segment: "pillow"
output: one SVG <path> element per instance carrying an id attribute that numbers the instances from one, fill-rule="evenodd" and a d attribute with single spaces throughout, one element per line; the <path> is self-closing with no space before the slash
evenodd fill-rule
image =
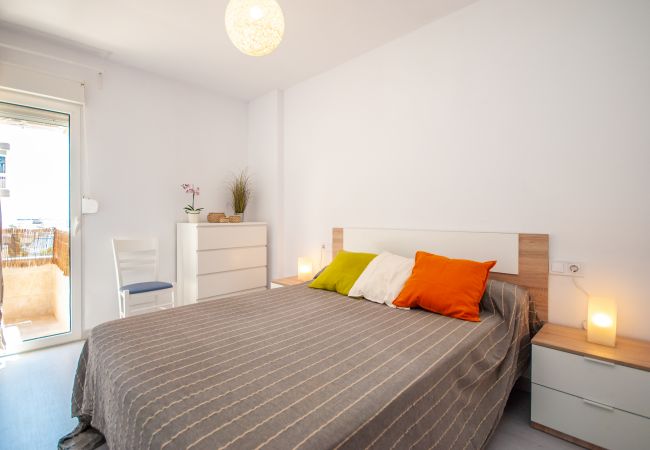
<path id="1" fill-rule="evenodd" d="M 351 288 L 368 265 L 377 255 L 366 253 L 357 253 L 340 251 L 330 265 L 325 268 L 322 272 L 309 286 L 309 287 L 337 292 L 347 296 Z"/>
<path id="2" fill-rule="evenodd" d="M 451 317 L 476 322 L 480 321 L 479 314 L 479 304 L 484 293 L 490 269 L 495 265 L 497 261 L 491 261 L 482 263 L 466 260 L 448 258 L 424 252 L 417 252 L 412 276 L 407 280 L 403 289 L 393 304 L 399 307 L 417 307 Z"/>
<path id="3" fill-rule="evenodd" d="M 397 297 L 401 291 L 406 281 L 411 275 L 415 260 L 385 252 L 379 255 L 371 261 L 352 287 L 348 295 L 352 297 L 363 297 L 368 300 L 379 303 L 385 303 L 390 306 L 393 306 L 393 302 Z"/>

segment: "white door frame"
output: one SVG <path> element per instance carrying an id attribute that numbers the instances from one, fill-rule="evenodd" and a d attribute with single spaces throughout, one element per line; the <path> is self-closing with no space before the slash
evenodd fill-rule
<path id="1" fill-rule="evenodd" d="M 81 119 L 82 105 L 75 103 L 0 88 L 0 101 L 10 103 L 68 114 L 70 118 L 69 138 L 70 142 L 69 154 L 70 160 L 70 228 L 69 232 L 70 248 L 70 332 L 23 342 L 18 348 L 13 348 L 4 352 L 0 351 L 0 356 L 19 353 L 60 344 L 81 339 L 83 326 L 82 305 L 82 267 L 81 260 L 82 256 L 81 203 L 82 198 L 81 185 Z"/>

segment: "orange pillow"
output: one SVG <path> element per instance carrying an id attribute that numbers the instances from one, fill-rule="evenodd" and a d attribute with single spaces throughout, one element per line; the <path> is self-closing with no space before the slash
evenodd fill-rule
<path id="1" fill-rule="evenodd" d="M 411 276 L 406 282 L 404 287 L 397 298 L 393 303 L 394 306 L 411 308 L 417 307 L 447 316 L 474 322 L 480 321 L 479 314 L 479 304 L 485 289 L 490 269 L 495 265 L 497 261 L 492 261 L 481 263 L 468 260 L 452 259 L 420 251 L 416 253 L 415 263 Z"/>

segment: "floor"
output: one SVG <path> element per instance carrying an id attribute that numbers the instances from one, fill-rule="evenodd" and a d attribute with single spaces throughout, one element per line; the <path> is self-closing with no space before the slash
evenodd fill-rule
<path id="1" fill-rule="evenodd" d="M 18 321 L 12 324 L 20 333 L 16 335 L 16 338 L 23 341 L 45 336 L 49 336 L 57 334 L 64 333 L 69 331 L 69 325 L 68 321 L 60 320 L 53 315 L 43 316 L 32 317 L 22 321 Z M 7 327 L 7 333 L 11 333 L 11 325 Z"/>
<path id="2" fill-rule="evenodd" d="M 3 318 L 7 335 L 16 343 L 44 336 L 48 336 L 63 333 L 69 331 L 69 320 L 67 312 L 69 308 L 69 284 L 70 280 L 55 263 L 21 267 L 3 267 L 4 290 Z"/>
<path id="3" fill-rule="evenodd" d="M 29 450 L 54 449 L 59 438 L 73 429 L 76 425 L 76 419 L 70 419 L 70 401 L 73 378 L 82 344 L 78 342 L 24 354 L 0 358 L 0 450 Z M 552 450 L 574 449 L 578 447 L 531 428 L 529 424 L 530 396 L 526 392 L 515 390 L 511 395 L 502 420 L 487 448 L 491 450 L 547 449 Z"/>
<path id="4" fill-rule="evenodd" d="M 66 434 L 76 426 L 77 420 L 70 417 L 70 402 L 73 380 L 82 343 L 77 342 L 52 348 L 0 358 L 0 450 L 26 450 L 55 449 L 58 438 Z"/>
<path id="5" fill-rule="evenodd" d="M 519 390 L 513 390 L 507 404 L 501 421 L 486 450 L 528 450 L 543 449 L 564 450 L 579 449 L 579 447 L 568 442 L 557 438 L 530 427 L 529 423 L 530 419 L 530 393 Z"/>

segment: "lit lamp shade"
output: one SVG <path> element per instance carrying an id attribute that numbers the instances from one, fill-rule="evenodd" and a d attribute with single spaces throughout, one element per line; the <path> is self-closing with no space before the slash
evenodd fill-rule
<path id="1" fill-rule="evenodd" d="M 616 336 L 617 314 L 617 306 L 614 300 L 606 298 L 597 298 L 593 297 L 589 299 L 588 310 L 587 341 L 612 347 L 615 347 Z"/>
<path id="2" fill-rule="evenodd" d="M 308 281 L 312 279 L 313 275 L 313 268 L 311 260 L 309 258 L 301 257 L 298 260 L 298 276 L 299 280 L 304 281 Z"/>
<path id="3" fill-rule="evenodd" d="M 282 40 L 285 27 L 283 12 L 275 0 L 230 0 L 225 12 L 225 25 L 228 36 L 237 49 L 249 56 L 264 56 L 270 54 L 278 47 Z"/>

